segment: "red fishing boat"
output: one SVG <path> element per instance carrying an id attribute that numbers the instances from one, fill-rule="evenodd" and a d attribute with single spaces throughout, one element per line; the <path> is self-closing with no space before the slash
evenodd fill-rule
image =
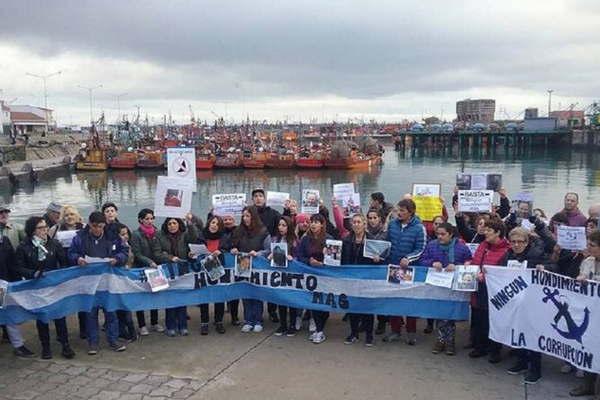
<path id="1" fill-rule="evenodd" d="M 109 162 L 110 169 L 134 169 L 138 160 L 138 156 L 136 152 L 130 151 L 124 151 L 111 158 Z"/>
<path id="2" fill-rule="evenodd" d="M 140 150 L 139 153 L 137 162 L 136 167 L 144 169 L 153 169 L 164 168 L 165 166 L 164 152 L 162 150 L 150 149 Z"/>
<path id="3" fill-rule="evenodd" d="M 298 157 L 295 162 L 298 168 L 307 169 L 318 169 L 323 168 L 324 164 L 321 153 L 317 152 L 312 154 L 303 154 Z"/>
<path id="4" fill-rule="evenodd" d="M 243 163 L 244 168 L 251 169 L 261 169 L 265 168 L 266 162 L 268 157 L 268 153 L 262 152 L 244 152 Z"/>
<path id="5" fill-rule="evenodd" d="M 213 168 L 215 164 L 216 158 L 213 154 L 209 153 L 210 154 L 203 154 L 201 153 L 196 155 L 196 169 L 199 170 L 208 170 L 213 169 Z"/>
<path id="6" fill-rule="evenodd" d="M 287 154 L 271 153 L 269 157 L 266 162 L 266 167 L 271 168 L 281 169 L 285 169 L 294 168 L 295 164 L 295 154 Z"/>
<path id="7" fill-rule="evenodd" d="M 217 155 L 214 165 L 215 168 L 233 169 L 242 167 L 242 161 L 241 156 L 239 152 L 228 152 Z"/>
<path id="8" fill-rule="evenodd" d="M 354 153 L 354 152 L 347 157 L 329 157 L 324 160 L 324 165 L 326 168 L 337 169 L 350 169 L 367 168 L 373 165 L 373 166 L 377 164 L 377 156 L 369 156 L 362 154 Z"/>

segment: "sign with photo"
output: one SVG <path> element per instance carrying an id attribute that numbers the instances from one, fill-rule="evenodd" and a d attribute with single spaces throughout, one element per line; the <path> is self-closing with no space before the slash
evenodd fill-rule
<path id="1" fill-rule="evenodd" d="M 288 247 L 287 243 L 280 242 L 278 243 L 271 243 L 271 266 L 281 268 L 288 268 Z"/>
<path id="2" fill-rule="evenodd" d="M 364 243 L 363 252 L 363 257 L 372 259 L 376 257 L 380 259 L 384 259 L 388 257 L 390 252 L 391 246 L 391 242 L 387 241 L 377 240 L 365 239 Z"/>
<path id="3" fill-rule="evenodd" d="M 494 192 L 490 190 L 459 190 L 458 195 L 458 212 L 491 212 L 492 210 L 493 194 Z"/>
<path id="4" fill-rule="evenodd" d="M 193 189 L 195 183 L 188 179 L 170 177 L 162 176 L 158 176 L 157 183 L 154 206 L 155 216 L 180 218 L 184 218 L 190 212 L 191 208 Z"/>
<path id="5" fill-rule="evenodd" d="M 173 147 L 167 149 L 167 156 L 168 176 L 176 178 L 189 179 L 193 184 L 193 192 L 196 192 L 196 185 L 195 148 Z"/>
<path id="6" fill-rule="evenodd" d="M 438 272 L 435 268 L 428 268 L 427 274 L 426 278 L 425 283 L 433 286 L 444 287 L 450 289 L 452 286 L 454 276 L 454 272 L 447 272 L 443 270 Z"/>
<path id="7" fill-rule="evenodd" d="M 347 200 L 345 204 L 343 205 L 344 209 L 344 217 L 346 218 L 350 218 L 357 214 L 361 213 L 361 208 L 360 193 L 353 193 L 351 198 Z"/>
<path id="8" fill-rule="evenodd" d="M 266 194 L 266 205 L 272 207 L 283 207 L 286 201 L 290 200 L 290 193 L 280 192 L 267 191 Z"/>
<path id="9" fill-rule="evenodd" d="M 491 190 L 497 192 L 502 188 L 502 175 L 497 173 L 456 173 L 456 185 L 459 190 Z"/>
<path id="10" fill-rule="evenodd" d="M 242 210 L 246 205 L 246 193 L 234 193 L 232 194 L 216 194 L 212 196 L 213 215 L 222 216 L 228 215 L 239 216 L 242 214 Z"/>
<path id="11" fill-rule="evenodd" d="M 412 193 L 413 197 L 417 196 L 428 197 L 434 197 L 439 198 L 441 195 L 441 184 L 416 183 L 413 183 L 412 188 Z"/>
<path id="12" fill-rule="evenodd" d="M 314 189 L 305 189 L 302 193 L 302 200 L 301 213 L 306 214 L 312 215 L 314 214 L 318 214 L 319 210 L 320 202 L 320 194 L 318 190 Z"/>
<path id="13" fill-rule="evenodd" d="M 352 199 L 352 197 L 355 192 L 354 183 L 342 183 L 340 184 L 333 184 L 333 195 L 337 201 L 345 207 L 348 200 Z"/>
<path id="14" fill-rule="evenodd" d="M 414 268 L 409 266 L 409 267 L 404 268 L 398 265 L 388 264 L 387 282 L 389 283 L 398 285 L 399 284 L 412 284 L 414 281 Z"/>
<path id="15" fill-rule="evenodd" d="M 252 265 L 253 257 L 248 253 L 239 252 L 235 256 L 234 275 L 238 277 L 250 278 L 252 270 Z"/>
<path id="16" fill-rule="evenodd" d="M 225 275 L 225 270 L 220 261 L 218 256 L 213 255 L 209 254 L 201 260 L 201 265 L 210 280 L 215 281 L 219 280 L 223 276 Z"/>
<path id="17" fill-rule="evenodd" d="M 326 242 L 325 252 L 324 259 L 324 264 L 332 266 L 341 266 L 342 244 L 342 240 L 337 240 L 327 239 Z"/>
<path id="18" fill-rule="evenodd" d="M 476 265 L 456 265 L 455 268 L 455 276 L 453 286 L 453 290 L 460 291 L 477 291 L 478 285 L 478 279 L 479 267 Z"/>
<path id="19" fill-rule="evenodd" d="M 149 268 L 144 270 L 145 275 L 152 292 L 157 292 L 169 288 L 169 282 L 165 272 L 160 264 L 157 268 Z"/>
<path id="20" fill-rule="evenodd" d="M 580 250 L 585 250 L 587 247 L 587 240 L 586 236 L 585 227 L 571 227 L 564 225 L 557 225 L 557 245 L 563 249 L 579 251 Z"/>

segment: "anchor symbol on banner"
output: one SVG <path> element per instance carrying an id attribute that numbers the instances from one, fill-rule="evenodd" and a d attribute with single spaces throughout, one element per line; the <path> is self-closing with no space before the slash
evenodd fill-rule
<path id="1" fill-rule="evenodd" d="M 557 307 L 558 311 L 554 318 L 555 323 L 550 325 L 556 330 L 556 332 L 565 338 L 575 340 L 581 344 L 582 344 L 582 337 L 587 329 L 589 321 L 590 310 L 585 306 L 584 312 L 585 316 L 583 322 L 579 325 L 576 324 L 568 309 L 569 306 L 567 302 L 560 303 L 556 298 L 559 294 L 558 288 L 551 291 L 547 286 L 542 290 L 546 296 L 541 300 L 546 304 L 549 300 Z M 568 331 L 564 331 L 558 328 L 557 323 L 564 317 Z"/>

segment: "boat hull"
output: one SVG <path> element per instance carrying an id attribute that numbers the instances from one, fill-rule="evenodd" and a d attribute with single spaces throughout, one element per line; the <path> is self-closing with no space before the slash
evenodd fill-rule
<path id="1" fill-rule="evenodd" d="M 208 170 L 213 169 L 213 168 L 215 164 L 215 160 L 213 159 L 196 159 L 196 169 L 199 170 Z"/>
<path id="2" fill-rule="evenodd" d="M 284 158 L 278 157 L 270 157 L 266 162 L 265 166 L 268 168 L 281 169 L 285 169 L 294 168 L 295 164 L 295 161 L 293 157 Z"/>
<path id="3" fill-rule="evenodd" d="M 104 171 L 108 169 L 108 163 L 106 162 L 100 162 L 82 161 L 78 161 L 75 166 L 77 170 L 82 171 Z"/>
<path id="4" fill-rule="evenodd" d="M 323 168 L 324 166 L 324 161 L 319 159 L 307 158 L 298 158 L 295 163 L 298 168 L 307 169 L 316 169 Z"/>
<path id="5" fill-rule="evenodd" d="M 214 166 L 215 168 L 228 169 L 234 169 L 241 168 L 242 166 L 241 160 L 239 158 L 227 157 L 217 157 L 216 162 L 215 160 Z"/>

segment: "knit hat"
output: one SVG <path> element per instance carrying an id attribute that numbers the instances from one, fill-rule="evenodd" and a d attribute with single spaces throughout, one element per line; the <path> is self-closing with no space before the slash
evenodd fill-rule
<path id="1" fill-rule="evenodd" d="M 295 224 L 303 223 L 307 223 L 310 221 L 310 217 L 306 214 L 297 214 L 295 217 Z"/>
<path id="2" fill-rule="evenodd" d="M 53 212 L 60 213 L 62 208 L 62 205 L 59 204 L 54 202 L 51 202 L 47 207 L 47 211 L 49 212 Z"/>

